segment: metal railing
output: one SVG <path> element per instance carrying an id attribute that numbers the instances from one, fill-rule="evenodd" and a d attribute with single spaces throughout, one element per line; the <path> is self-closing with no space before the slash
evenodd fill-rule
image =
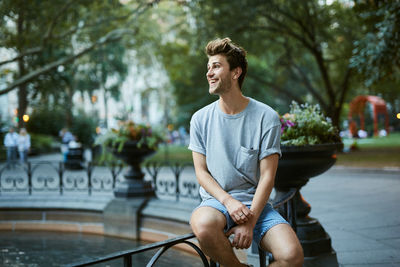
<path id="1" fill-rule="evenodd" d="M 192 247 L 198 254 L 203 262 L 204 266 L 209 266 L 207 258 L 204 254 L 199 247 L 192 242 L 187 240 L 195 237 L 193 233 L 182 235 L 175 238 L 146 245 L 130 250 L 123 251 L 117 252 L 98 258 L 94 260 L 84 261 L 71 264 L 67 264 L 63 266 L 76 267 L 87 266 L 105 262 L 120 258 L 123 258 L 123 266 L 125 267 L 132 266 L 132 255 L 142 253 L 150 250 L 159 249 L 157 253 L 153 256 L 147 264 L 146 267 L 152 267 L 162 255 L 165 252 L 170 248 L 178 244 L 186 244 Z"/>
<path id="2" fill-rule="evenodd" d="M 6 164 L 0 167 L 0 197 L 5 194 L 14 194 L 31 196 L 37 194 L 50 193 L 62 196 L 66 193 L 73 192 L 90 197 L 95 192 L 109 193 L 111 198 L 113 191 L 122 178 L 124 167 L 122 164 L 115 164 L 107 166 L 100 165 L 93 162 L 88 162 L 77 169 L 68 169 L 63 162 L 57 161 L 29 161 L 24 164 Z M 147 173 L 153 184 L 157 197 L 161 198 L 165 197 L 178 200 L 182 198 L 200 200 L 198 192 L 198 186 L 194 176 L 189 179 L 182 179 L 182 172 L 188 168 L 193 168 L 192 165 L 169 162 L 149 162 L 142 167 Z"/>
<path id="3" fill-rule="evenodd" d="M 113 253 L 107 255 L 93 260 L 84 261 L 65 265 L 71 267 L 77 267 L 88 266 L 113 260 L 119 258 L 123 258 L 123 267 L 132 267 L 132 255 L 142 253 L 150 250 L 159 249 L 145 266 L 148 267 L 152 267 L 163 254 L 169 249 L 178 244 L 186 244 L 190 246 L 194 249 L 201 259 L 204 267 L 216 267 L 220 265 L 212 260 L 208 261 L 208 259 L 199 247 L 189 240 L 196 237 L 193 233 L 188 233 L 190 234 L 183 235 L 170 239 L 142 246 L 131 250 L 127 250 Z M 279 200 L 273 203 L 273 207 L 279 210 L 284 217 L 292 226 L 296 231 L 296 209 L 294 199 L 293 199 L 298 189 L 292 188 Z M 258 251 L 260 260 L 260 266 L 266 266 L 266 258 L 269 257 L 269 262 L 273 261 L 273 258 L 271 254 L 266 252 L 258 247 Z"/>

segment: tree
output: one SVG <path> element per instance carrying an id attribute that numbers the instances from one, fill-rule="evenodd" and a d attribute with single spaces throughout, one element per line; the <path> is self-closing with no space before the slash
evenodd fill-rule
<path id="1" fill-rule="evenodd" d="M 81 90 L 86 89 L 85 91 L 93 92 L 93 89 L 99 89 L 103 92 L 104 98 L 105 116 L 107 119 L 108 107 L 107 98 L 112 97 L 118 100 L 120 92 L 120 87 L 125 79 L 128 69 L 126 62 L 124 62 L 125 48 L 119 43 L 112 45 L 106 45 L 88 54 L 87 64 L 83 67 L 88 69 L 81 71 L 83 72 L 80 76 L 79 82 L 77 87 Z M 104 127 L 108 127 L 106 118 Z"/>
<path id="2" fill-rule="evenodd" d="M 353 28 L 359 22 L 351 7 L 338 1 L 328 5 L 316 0 L 296 1 L 282 1 L 278 0 L 260 1 L 249 0 L 237 1 L 219 1 L 215 0 L 205 1 L 198 0 L 190 5 L 192 11 L 195 17 L 200 35 L 207 37 L 211 35 L 223 37 L 228 36 L 249 50 L 249 54 L 254 56 L 249 61 L 251 65 L 248 79 L 255 85 L 268 88 L 264 92 L 282 99 L 281 103 L 288 103 L 293 99 L 317 102 L 328 116 L 332 118 L 333 123 L 338 127 L 340 114 L 351 87 L 358 84 L 352 78 L 354 74 L 349 63 L 352 53 L 354 41 L 358 39 L 360 33 Z"/>
<path id="3" fill-rule="evenodd" d="M 399 75 L 400 61 L 400 1 L 356 1 L 355 9 L 358 16 L 362 19 L 364 27 L 364 37 L 355 42 L 355 47 L 353 51 L 353 56 L 351 60 L 352 66 L 356 68 L 364 77 L 367 86 L 371 85 L 375 82 L 379 82 L 387 78 L 391 79 Z"/>
<path id="4" fill-rule="evenodd" d="M 118 41 L 128 34 L 134 35 L 139 26 L 136 22 L 137 18 L 157 1 L 138 1 L 126 6 L 116 0 L 112 1 L 64 0 L 45 1 L 35 0 L 30 1 L 16 0 L 5 0 L 0 2 L 1 17 L 0 26 L 1 46 L 11 52 L 8 58 L 0 62 L 0 73 L 3 77 L 9 75 L 11 81 L 5 87 L 0 89 L 0 95 L 5 94 L 17 88 L 19 101 L 18 114 L 20 121 L 28 105 L 28 94 L 35 90 L 40 91 L 40 88 L 32 88 L 33 81 L 37 81 L 41 79 L 48 79 L 48 75 L 52 76 L 56 75 L 56 71 L 59 67 L 70 63 L 88 53 L 106 44 Z M 11 62 L 18 65 L 14 71 L 10 66 Z"/>
<path id="5" fill-rule="evenodd" d="M 400 34 L 400 1 L 356 1 L 355 10 L 363 23 L 363 37 L 356 41 L 351 60 L 351 65 L 359 74 L 368 94 L 379 95 L 388 103 L 393 113 L 400 111 Z M 394 115 L 389 117 L 395 121 Z"/>

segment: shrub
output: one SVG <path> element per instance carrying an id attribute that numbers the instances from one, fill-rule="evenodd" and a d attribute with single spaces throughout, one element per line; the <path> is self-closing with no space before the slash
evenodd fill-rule
<path id="1" fill-rule="evenodd" d="M 38 107 L 40 108 L 35 108 L 30 116 L 30 119 L 26 126 L 28 132 L 31 133 L 47 135 L 58 136 L 60 129 L 64 126 L 65 120 L 65 112 L 63 109 L 55 107 L 51 108 L 45 107 Z"/>
<path id="2" fill-rule="evenodd" d="M 79 116 L 75 116 L 73 119 L 72 125 L 70 131 L 76 136 L 78 140 L 76 140 L 86 146 L 90 146 L 93 145 L 95 137 L 96 129 L 96 128 L 98 124 L 98 119 L 89 115 L 85 114 L 81 111 Z"/>
<path id="3" fill-rule="evenodd" d="M 341 140 L 337 128 L 332 125 L 331 119 L 323 115 L 318 105 L 312 105 L 306 104 L 300 105 L 293 101 L 291 105 L 290 114 L 286 114 L 281 117 L 282 126 L 281 131 L 282 134 L 281 139 L 281 145 L 295 145 L 299 146 L 304 145 L 309 145 L 341 142 Z"/>
<path id="4" fill-rule="evenodd" d="M 31 139 L 31 154 L 37 154 L 53 152 L 56 149 L 54 137 L 47 135 L 32 133 L 30 133 Z"/>

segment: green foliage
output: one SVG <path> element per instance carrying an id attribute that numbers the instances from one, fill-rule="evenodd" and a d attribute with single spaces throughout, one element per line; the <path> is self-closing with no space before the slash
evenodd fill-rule
<path id="1" fill-rule="evenodd" d="M 73 134 L 77 137 L 77 141 L 81 143 L 86 146 L 90 146 L 94 143 L 95 139 L 94 137 L 96 133 L 96 128 L 98 125 L 98 120 L 96 117 L 89 115 L 91 114 L 86 114 L 83 112 L 79 112 L 78 115 L 73 118 L 71 129 L 70 129 Z"/>
<path id="2" fill-rule="evenodd" d="M 41 134 L 44 135 L 49 135 L 57 137 L 60 131 L 65 125 L 65 113 L 63 109 L 59 107 L 54 106 L 54 107 L 43 106 L 39 107 L 36 107 L 30 115 L 30 119 L 27 124 L 26 127 L 29 133 Z"/>
<path id="3" fill-rule="evenodd" d="M 318 105 L 312 105 L 306 104 L 300 105 L 296 102 L 292 102 L 291 107 L 290 114 L 285 115 L 281 118 L 282 128 L 281 145 L 293 145 L 297 146 L 330 143 L 336 143 L 341 141 L 337 128 L 333 126 L 331 120 L 323 115 Z"/>
<path id="4" fill-rule="evenodd" d="M 208 85 L 205 77 L 207 58 L 202 50 L 194 52 L 190 50 L 188 44 L 167 43 L 163 49 L 163 62 L 173 86 L 173 94 L 176 99 L 176 102 L 178 110 L 176 116 L 176 125 L 188 126 L 192 114 L 200 108 L 215 100 L 215 97 L 208 95 Z"/>
<path id="5" fill-rule="evenodd" d="M 49 135 L 41 134 L 30 133 L 31 141 L 31 152 L 35 154 L 37 154 L 53 152 L 54 148 L 54 144 L 55 142 L 54 137 Z"/>
<path id="6" fill-rule="evenodd" d="M 7 133 L 7 129 L 6 124 L 2 119 L 0 116 L 0 141 L 3 141 L 4 139 L 5 134 Z"/>
<path id="7" fill-rule="evenodd" d="M 331 117 L 334 125 L 338 125 L 342 106 L 351 90 L 359 85 L 358 81 L 353 79 L 353 74 L 350 69 L 349 62 L 353 47 L 353 41 L 359 39 L 361 31 L 353 26 L 359 24 L 359 18 L 355 16 L 351 7 L 339 1 L 334 1 L 330 5 L 317 0 L 289 1 L 271 0 L 267 1 L 261 0 L 226 1 L 214 0 L 202 1 L 190 1 L 191 14 L 194 18 L 195 26 L 188 29 L 194 34 L 184 36 L 189 38 L 181 37 L 188 42 L 188 47 L 201 48 L 205 45 L 207 41 L 216 37 L 229 37 L 235 42 L 241 45 L 248 51 L 249 59 L 249 71 L 243 89 L 244 93 L 261 100 L 274 107 L 281 109 L 293 100 L 300 102 L 319 103 L 323 111 Z M 191 64 L 199 64 L 200 59 L 191 60 Z M 185 73 L 193 67 L 185 64 Z M 186 75 L 188 79 L 193 75 Z M 221 14 L 231 14 L 226 16 Z"/>
<path id="8" fill-rule="evenodd" d="M 364 36 L 358 40 L 354 42 L 355 46 L 351 60 L 351 66 L 355 68 L 364 77 L 366 86 L 370 86 L 375 83 L 380 82 L 386 78 L 392 78 L 399 75 L 400 59 L 400 28 L 400 1 L 362 1 L 355 8 L 364 25 Z"/>
<path id="9" fill-rule="evenodd" d="M 132 1 L 126 5 L 117 0 L 82 1 L 66 0 L 42 1 L 38 0 L 26 1 L 2 0 L 0 4 L 0 48 L 10 49 L 7 57 L 0 60 L 0 72 L 7 82 L 0 90 L 1 95 L 18 88 L 19 105 L 18 109 L 19 115 L 24 114 L 31 103 L 35 101 L 46 102 L 55 105 L 62 105 L 67 112 L 67 123 L 71 122 L 71 112 L 73 108 L 72 95 L 79 90 L 91 93 L 96 89 L 104 89 L 108 96 L 118 97 L 119 87 L 127 72 L 124 60 L 125 47 L 122 41 L 124 36 L 135 32 L 139 27 L 135 20 L 152 4 L 146 1 Z M 10 68 L 10 64 L 14 64 L 15 68 Z"/>
<path id="10" fill-rule="evenodd" d="M 87 55 L 77 62 L 78 70 L 72 77 L 75 81 L 76 85 L 76 90 L 87 91 L 91 95 L 95 89 L 103 89 L 106 95 L 118 100 L 120 91 L 120 87 L 124 80 L 128 72 L 128 68 L 127 63 L 124 57 L 125 55 L 125 47 L 120 43 L 113 44 L 109 44 L 102 47 L 87 54 Z"/>
<path id="11" fill-rule="evenodd" d="M 355 41 L 351 59 L 351 65 L 360 77 L 361 82 L 365 85 L 362 91 L 356 93 L 361 94 L 379 95 L 387 102 L 394 112 L 400 110 L 400 92 L 399 88 L 400 82 L 400 1 L 359 1 L 354 9 L 356 15 L 360 18 L 362 26 L 362 37 Z M 391 125 L 396 125 L 396 120 L 390 122 Z M 389 117 L 394 119 L 394 116 Z"/>
<path id="12" fill-rule="evenodd" d="M 63 108 L 55 106 L 48 106 L 44 105 L 35 108 L 32 113 L 29 121 L 26 126 L 29 133 L 51 136 L 58 138 L 60 130 L 66 126 L 65 123 L 66 114 Z M 86 114 L 82 111 L 80 111 L 72 118 L 71 131 L 83 145 L 87 145 L 89 146 L 93 144 L 95 131 L 98 124 L 98 120 L 96 117 L 89 114 Z"/>

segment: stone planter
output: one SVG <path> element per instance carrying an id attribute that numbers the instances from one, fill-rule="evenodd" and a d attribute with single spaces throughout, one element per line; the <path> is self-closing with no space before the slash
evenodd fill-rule
<path id="1" fill-rule="evenodd" d="M 282 156 L 279 163 L 275 181 L 276 199 L 278 199 L 290 189 L 294 187 L 298 189 L 295 198 L 297 225 L 297 234 L 303 247 L 306 265 L 309 260 L 309 266 L 316 264 L 319 266 L 337 266 L 336 254 L 331 245 L 331 239 L 317 219 L 307 216 L 311 210 L 311 205 L 305 201 L 300 192 L 301 188 L 306 185 L 310 178 L 314 177 L 323 173 L 333 166 L 336 161 L 336 152 L 342 148 L 344 144 L 338 143 L 328 144 L 302 146 L 281 146 Z"/>
<path id="2" fill-rule="evenodd" d="M 122 150 L 118 152 L 117 148 L 110 148 L 111 152 L 118 158 L 122 160 L 129 165 L 128 169 L 124 174 L 124 180 L 117 185 L 114 191 L 114 195 L 117 197 L 126 197 L 124 198 L 137 197 L 150 196 L 154 195 L 154 190 L 150 181 L 143 181 L 144 175 L 141 169 L 140 165 L 145 158 L 155 153 L 155 149 L 151 149 L 146 146 L 137 147 L 137 141 L 127 141 L 124 145 Z"/>

